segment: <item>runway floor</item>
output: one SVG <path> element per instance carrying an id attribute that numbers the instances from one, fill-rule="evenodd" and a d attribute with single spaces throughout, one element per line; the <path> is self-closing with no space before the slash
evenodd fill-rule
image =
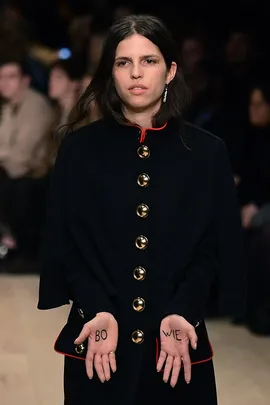
<path id="1" fill-rule="evenodd" d="M 0 405 L 59 405 L 63 404 L 62 391 L 62 372 L 63 360 L 62 356 L 55 353 L 52 348 L 55 338 L 65 321 L 69 308 L 65 307 L 50 311 L 38 311 L 36 308 L 38 280 L 37 276 L 14 276 L 0 275 Z M 244 328 L 231 325 L 223 320 L 221 321 L 208 321 L 208 330 L 215 352 L 215 363 L 219 400 L 219 405 L 270 405 L 270 338 L 255 337 Z"/>

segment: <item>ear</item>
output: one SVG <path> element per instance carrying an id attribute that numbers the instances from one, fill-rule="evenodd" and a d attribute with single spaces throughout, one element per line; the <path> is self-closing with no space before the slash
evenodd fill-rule
<path id="1" fill-rule="evenodd" d="M 167 74 L 167 77 L 166 84 L 169 84 L 174 78 L 176 74 L 177 70 L 177 65 L 174 61 L 173 63 L 172 61 L 171 66 Z"/>

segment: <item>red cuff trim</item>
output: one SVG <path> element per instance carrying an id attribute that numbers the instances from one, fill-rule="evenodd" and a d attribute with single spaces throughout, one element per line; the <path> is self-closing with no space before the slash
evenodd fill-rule
<path id="1" fill-rule="evenodd" d="M 79 357 L 78 356 L 67 353 L 62 352 L 56 349 L 56 345 L 58 340 L 61 333 L 60 333 L 55 341 L 54 346 L 54 351 L 59 354 L 69 357 L 80 360 L 85 360 L 85 358 Z"/>

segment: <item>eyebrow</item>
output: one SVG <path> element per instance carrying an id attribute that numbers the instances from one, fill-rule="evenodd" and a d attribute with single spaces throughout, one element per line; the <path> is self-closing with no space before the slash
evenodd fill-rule
<path id="1" fill-rule="evenodd" d="M 148 54 L 150 55 L 145 55 L 140 57 L 140 59 L 156 58 L 159 58 L 159 56 L 155 54 Z M 119 57 L 115 58 L 115 61 L 119 60 L 123 60 L 130 61 L 132 60 L 132 58 L 123 56 L 117 56 Z"/>

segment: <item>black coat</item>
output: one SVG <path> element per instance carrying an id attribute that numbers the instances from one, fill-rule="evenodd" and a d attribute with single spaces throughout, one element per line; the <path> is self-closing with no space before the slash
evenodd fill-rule
<path id="1" fill-rule="evenodd" d="M 135 126 L 123 126 L 115 122 L 100 120 L 67 136 L 60 149 L 53 176 L 44 259 L 40 282 L 39 309 L 47 309 L 74 302 L 69 321 L 56 343 L 56 351 L 82 359 L 85 353 L 76 354 L 73 342 L 84 322 L 94 317 L 97 312 L 106 311 L 113 313 L 119 323 L 118 374 L 123 377 L 112 376 L 123 397 L 123 404 L 131 404 L 147 353 L 155 339 L 158 346 L 160 320 L 168 314 L 178 314 L 183 316 L 197 328 L 199 343 L 198 350 L 190 352 L 193 364 L 211 359 L 212 355 L 203 319 L 211 287 L 216 276 L 223 288 L 220 292 L 220 304 L 232 312 L 239 309 L 239 287 L 242 281 L 240 272 L 241 228 L 237 196 L 225 148 L 223 142 L 214 136 L 186 123 L 181 131 L 172 123 L 159 130 L 146 130 L 146 140 L 142 139 L 141 129 Z M 144 334 L 144 341 L 141 345 L 132 342 L 132 333 L 140 329 Z M 133 301 L 138 297 L 145 299 L 145 309 L 139 312 L 133 308 Z M 138 149 L 142 144 L 149 147 L 150 157 L 145 159 L 138 156 Z M 136 247 L 136 240 L 141 234 L 149 240 L 144 250 Z M 146 204 L 149 209 L 148 215 L 143 219 L 137 214 L 139 204 Z M 134 271 L 139 265 L 144 268 L 146 277 L 142 280 L 137 280 Z M 147 178 L 139 177 L 143 172 L 151 178 L 146 187 L 139 186 L 138 179 L 147 183 Z M 95 399 L 99 391 L 91 391 Z M 208 400 L 207 405 L 216 404 Z M 98 381 L 94 389 L 101 385 Z M 83 318 L 79 317 L 78 308 Z"/>
<path id="2" fill-rule="evenodd" d="M 269 160 L 270 152 L 270 127 L 262 128 L 251 127 L 246 131 L 242 149 L 241 168 L 239 172 L 241 179 L 238 189 L 239 198 L 241 205 L 244 205 L 254 203 L 259 207 L 270 202 L 270 158 Z"/>

